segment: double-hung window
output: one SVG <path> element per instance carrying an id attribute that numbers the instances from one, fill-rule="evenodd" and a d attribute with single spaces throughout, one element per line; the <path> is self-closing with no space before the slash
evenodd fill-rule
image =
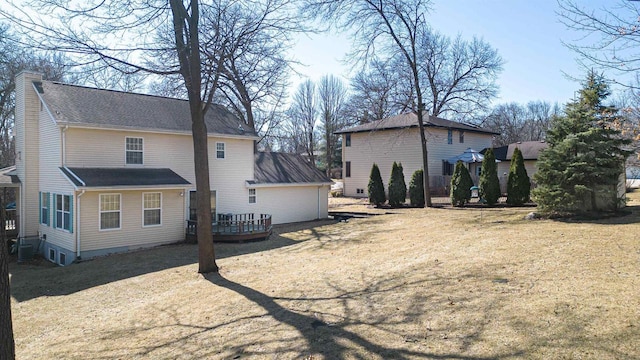
<path id="1" fill-rule="evenodd" d="M 350 147 L 351 145 L 351 134 L 345 134 L 345 145 L 346 147 Z"/>
<path id="2" fill-rule="evenodd" d="M 127 165 L 142 165 L 144 156 L 143 155 L 143 138 L 131 137 L 126 137 L 125 159 Z"/>
<path id="3" fill-rule="evenodd" d="M 120 194 L 100 194 L 99 206 L 100 212 L 100 230 L 104 230 L 121 229 L 121 198 Z"/>
<path id="4" fill-rule="evenodd" d="M 143 193 L 143 226 L 154 226 L 161 225 L 162 211 L 162 194 L 159 192 L 155 192 L 151 193 Z"/>
<path id="5" fill-rule="evenodd" d="M 50 211 L 49 213 L 50 205 L 50 193 L 46 192 L 41 192 L 40 195 L 40 223 L 44 225 L 50 225 Z"/>
<path id="6" fill-rule="evenodd" d="M 221 142 L 217 142 L 216 145 L 216 158 L 219 159 L 224 159 L 225 157 L 225 143 Z"/>
<path id="7" fill-rule="evenodd" d="M 55 211 L 54 224 L 55 228 L 59 229 L 63 229 L 72 232 L 72 197 L 69 195 L 54 194 L 55 207 Z"/>
<path id="8" fill-rule="evenodd" d="M 448 130 L 447 139 L 447 144 L 453 144 L 453 133 L 452 129 L 450 129 Z"/>
<path id="9" fill-rule="evenodd" d="M 249 203 L 251 204 L 256 203 L 256 189 L 254 188 L 250 189 L 249 190 Z"/>
<path id="10" fill-rule="evenodd" d="M 464 143 L 464 131 L 460 130 L 459 133 L 459 143 Z"/>

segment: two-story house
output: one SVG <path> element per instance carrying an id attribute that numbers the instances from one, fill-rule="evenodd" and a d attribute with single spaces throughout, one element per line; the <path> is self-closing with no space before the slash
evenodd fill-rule
<path id="1" fill-rule="evenodd" d="M 416 112 L 407 113 L 367 123 L 336 132 L 342 135 L 342 149 L 344 192 L 346 196 L 367 197 L 367 187 L 373 162 L 379 166 L 386 190 L 393 162 L 402 162 L 406 184 L 415 171 L 423 168 L 421 142 Z M 425 115 L 425 134 L 427 139 L 428 161 L 431 188 L 434 194 L 448 195 L 446 191 L 455 165 L 446 161 L 451 158 L 461 154 L 468 148 L 479 150 L 492 146 L 493 137 L 496 133 L 479 127 Z"/>
<path id="2" fill-rule="evenodd" d="M 16 112 L 15 121 L 16 163 L 14 177 L 19 183 L 17 198 L 19 237 L 38 237 L 39 251 L 49 260 L 64 266 L 78 259 L 184 240 L 186 223 L 195 216 L 195 177 L 189 106 L 185 100 L 83 87 L 42 80 L 41 74 L 22 72 L 16 78 Z M 222 106 L 212 105 L 206 113 L 208 136 L 212 214 L 241 213 L 270 214 L 273 224 L 310 220 L 327 217 L 329 179 L 297 155 L 272 153 L 254 153 L 255 131 Z"/>

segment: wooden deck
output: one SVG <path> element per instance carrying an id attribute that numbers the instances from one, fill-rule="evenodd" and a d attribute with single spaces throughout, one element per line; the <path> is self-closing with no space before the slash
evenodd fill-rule
<path id="1" fill-rule="evenodd" d="M 266 240 L 272 232 L 271 215 L 267 214 L 260 214 L 246 213 L 244 214 L 218 214 L 217 221 L 213 223 L 212 229 L 214 242 L 238 242 Z M 197 242 L 197 222 L 192 220 L 187 220 L 186 241 L 193 243 Z"/>

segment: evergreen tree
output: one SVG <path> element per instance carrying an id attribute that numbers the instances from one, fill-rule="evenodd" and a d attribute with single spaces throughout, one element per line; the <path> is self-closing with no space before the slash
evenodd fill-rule
<path id="1" fill-rule="evenodd" d="M 412 206 L 419 207 L 424 207 L 425 200 L 424 199 L 423 178 L 424 174 L 422 169 L 415 171 L 412 176 L 409 187 L 409 192 L 410 202 Z"/>
<path id="2" fill-rule="evenodd" d="M 538 161 L 538 172 L 533 176 L 538 186 L 533 192 L 534 199 L 542 212 L 577 213 L 587 211 L 597 211 L 603 209 L 617 209 L 623 200 L 618 198 L 617 189 L 619 178 L 624 170 L 624 162 L 630 153 L 623 148 L 629 143 L 615 127 L 618 111 L 615 107 L 603 105 L 603 101 L 610 95 L 609 87 L 603 77 L 591 71 L 579 93 L 579 98 L 566 105 L 565 116 L 555 118 L 547 135 L 549 146 L 541 155 Z"/>
<path id="3" fill-rule="evenodd" d="M 406 193 L 407 191 L 403 173 L 402 165 L 394 162 L 392 166 L 391 177 L 389 183 L 388 194 L 389 192 L 389 205 L 395 207 L 399 206 L 405 202 L 406 198 Z"/>
<path id="4" fill-rule="evenodd" d="M 488 205 L 493 205 L 497 203 L 501 194 L 499 181 L 497 173 L 497 168 L 494 154 L 492 148 L 489 148 L 485 153 L 481 168 L 481 175 L 479 181 L 479 195 L 481 199 L 484 199 Z"/>
<path id="5" fill-rule="evenodd" d="M 514 150 L 511 160 L 507 186 L 507 203 L 511 205 L 522 205 L 530 200 L 530 191 L 531 187 L 530 180 L 524 165 L 524 160 L 520 149 L 516 147 Z"/>
<path id="6" fill-rule="evenodd" d="M 378 168 L 377 164 L 374 163 L 371 170 L 369 184 L 368 182 L 368 187 L 369 203 L 373 204 L 377 206 L 384 204 L 386 200 L 386 197 L 384 187 L 379 168 Z"/>
<path id="7" fill-rule="evenodd" d="M 457 206 L 464 206 L 464 204 L 470 201 L 471 197 L 471 188 L 474 184 L 472 179 L 466 166 L 462 161 L 457 161 L 454 172 L 451 179 L 451 191 L 450 196 L 452 205 Z"/>

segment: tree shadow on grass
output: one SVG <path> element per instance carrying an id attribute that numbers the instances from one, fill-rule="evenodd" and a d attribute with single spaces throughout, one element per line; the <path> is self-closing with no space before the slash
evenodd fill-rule
<path id="1" fill-rule="evenodd" d="M 485 359 L 485 357 L 475 357 L 458 354 L 438 354 L 382 345 L 365 338 L 353 331 L 348 330 L 346 325 L 353 326 L 353 322 L 329 324 L 316 317 L 293 311 L 279 304 L 276 300 L 284 300 L 279 298 L 275 298 L 256 290 L 225 278 L 219 274 L 210 274 L 205 277 L 213 284 L 233 291 L 262 308 L 275 320 L 280 323 L 295 328 L 304 339 L 307 345 L 308 358 L 312 358 L 316 355 L 321 355 L 327 358 L 343 359 L 352 358 L 366 358 L 366 356 L 355 354 L 356 349 L 360 349 L 369 354 L 375 354 L 386 359 L 401 359 L 418 358 L 441 359 Z M 309 299 L 313 301 L 340 299 L 338 297 L 331 297 L 333 298 Z M 516 353 L 502 356 L 493 356 L 489 358 L 513 357 Z"/>
<path id="2" fill-rule="evenodd" d="M 47 266 L 43 266 L 36 263 L 18 264 L 14 262 L 10 264 L 11 284 L 11 294 L 14 299 L 20 302 L 43 296 L 63 296 L 97 286 L 146 274 L 197 263 L 197 245 L 185 244 L 174 244 L 102 257 L 64 267 L 50 266 L 45 260 L 41 260 Z M 290 246 L 308 240 L 318 239 L 322 234 L 317 228 L 337 223 L 331 220 L 320 220 L 314 221 L 274 226 L 274 231 L 268 240 L 260 242 L 221 244 L 215 244 L 216 258 L 220 259 L 247 254 L 272 250 Z M 312 235 L 297 242 L 281 235 L 285 233 L 310 229 Z"/>

